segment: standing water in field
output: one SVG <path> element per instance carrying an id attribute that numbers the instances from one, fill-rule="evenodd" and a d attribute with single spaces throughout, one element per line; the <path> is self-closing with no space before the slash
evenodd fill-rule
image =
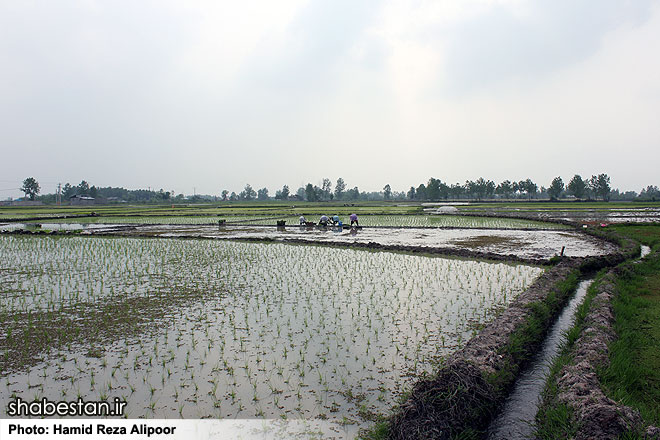
<path id="1" fill-rule="evenodd" d="M 415 378 L 432 372 L 437 360 L 455 351 L 544 271 L 538 267 L 313 246 L 236 242 L 225 240 L 138 239 L 134 238 L 0 236 L 0 297 L 0 402 L 16 396 L 24 400 L 111 400 L 117 397 L 126 401 L 126 417 L 309 420 L 327 421 L 350 433 L 367 426 L 380 414 L 386 413 Z M 5 416 L 6 406 L 0 406 L 0 418 Z"/>
<path id="2" fill-rule="evenodd" d="M 550 330 L 549 334 L 541 350 L 528 369 L 523 372 L 516 382 L 513 390 L 505 403 L 502 411 L 494 420 L 488 428 L 488 439 L 526 439 L 533 438 L 534 426 L 533 422 L 538 409 L 539 398 L 542 391 L 552 363 L 565 339 L 565 332 L 573 325 L 577 308 L 582 302 L 590 285 L 593 280 L 585 280 L 580 283 L 576 293 Z"/>

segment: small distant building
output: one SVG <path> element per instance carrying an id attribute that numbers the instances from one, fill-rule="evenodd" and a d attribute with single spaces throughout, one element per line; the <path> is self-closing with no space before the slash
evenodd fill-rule
<path id="1" fill-rule="evenodd" d="M 69 198 L 69 201 L 71 205 L 92 205 L 96 204 L 96 199 L 88 196 L 74 195 Z"/>

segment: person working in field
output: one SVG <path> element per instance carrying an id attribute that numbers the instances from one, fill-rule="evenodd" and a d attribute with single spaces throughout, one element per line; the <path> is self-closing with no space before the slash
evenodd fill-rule
<path id="1" fill-rule="evenodd" d="M 325 215 L 322 215 L 320 218 L 319 225 L 322 226 L 327 226 L 329 221 L 329 217 Z"/>
<path id="2" fill-rule="evenodd" d="M 342 232 L 343 230 L 343 224 L 338 215 L 334 215 L 332 219 L 333 226 L 335 226 L 335 232 Z"/>
<path id="3" fill-rule="evenodd" d="M 350 215 L 350 225 L 353 226 L 354 224 L 359 227 L 358 216 L 354 213 Z"/>
<path id="4" fill-rule="evenodd" d="M 299 223 L 301 226 L 306 225 L 306 220 L 304 216 L 302 214 L 299 219 Z"/>

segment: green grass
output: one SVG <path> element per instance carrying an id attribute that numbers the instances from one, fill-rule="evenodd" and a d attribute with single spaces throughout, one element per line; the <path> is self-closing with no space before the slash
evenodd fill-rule
<path id="1" fill-rule="evenodd" d="M 656 224 L 651 224 L 649 225 L 613 225 L 606 228 L 613 230 L 617 233 L 628 237 L 650 247 L 653 247 L 660 244 L 660 225 Z"/>
<path id="2" fill-rule="evenodd" d="M 610 366 L 601 373 L 601 380 L 607 394 L 616 401 L 639 410 L 645 422 L 660 425 L 660 343 L 660 269 L 660 258 L 656 255 L 639 264 L 633 266 L 620 277 L 617 284 L 618 293 L 612 304 L 615 315 L 615 330 L 619 338 L 610 345 Z"/>
<path id="3" fill-rule="evenodd" d="M 637 264 L 623 263 L 617 283 L 618 294 L 612 301 L 615 315 L 615 330 L 619 338 L 610 345 L 610 366 L 599 373 L 604 390 L 608 396 L 621 403 L 638 409 L 647 423 L 660 424 L 660 418 L 660 313 L 660 258 L 651 256 L 647 261 Z M 576 434 L 577 427 L 572 419 L 571 409 L 557 400 L 557 376 L 563 367 L 573 361 L 570 351 L 583 329 L 583 324 L 603 273 L 601 273 L 589 289 L 584 301 L 577 310 L 575 324 L 567 334 L 567 341 L 561 353 L 554 362 L 543 395 L 543 402 L 536 417 L 537 425 L 537 437 L 543 439 L 570 438 Z M 620 236 L 625 236 L 657 249 L 660 243 L 660 225 L 617 225 L 606 228 L 608 232 L 614 232 Z M 624 434 L 622 438 L 644 438 L 637 431 Z"/>

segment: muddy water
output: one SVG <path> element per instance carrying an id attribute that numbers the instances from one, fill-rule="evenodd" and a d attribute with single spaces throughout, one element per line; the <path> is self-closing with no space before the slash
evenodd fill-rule
<path id="1" fill-rule="evenodd" d="M 580 283 L 576 293 L 559 317 L 551 329 L 542 349 L 537 355 L 528 369 L 521 374 L 516 383 L 501 412 L 490 425 L 488 431 L 488 440 L 505 439 L 509 440 L 533 438 L 534 428 L 534 419 L 538 409 L 540 394 L 544 387 L 552 363 L 565 339 L 565 332 L 573 325 L 577 308 L 582 302 L 589 286 L 593 280 L 585 280 Z"/>
<path id="2" fill-rule="evenodd" d="M 126 417 L 189 418 L 322 419 L 347 426 L 347 430 L 369 426 L 373 413 L 386 413 L 418 374 L 432 372 L 437 358 L 453 353 L 501 308 L 505 307 L 543 271 L 535 267 L 313 246 L 235 242 L 230 240 L 153 240 L 130 238 L 0 236 L 0 259 L 5 265 L 0 272 L 0 343 L 11 328 L 14 336 L 29 326 L 28 319 L 16 322 L 13 316 L 38 316 L 40 334 L 58 334 L 61 328 L 72 328 L 68 342 L 46 344 L 30 353 L 16 344 L 9 347 L 11 359 L 28 359 L 21 365 L 0 366 L 0 402 L 8 402 L 14 395 L 25 399 L 73 400 L 79 395 L 86 400 L 126 399 Z M 5 417 L 6 403 L 0 404 L 0 418 Z M 97 320 L 84 319 L 93 313 Z"/>
<path id="3" fill-rule="evenodd" d="M 111 224 L 64 223 L 58 222 L 60 223 L 0 223 L 0 231 L 8 231 L 21 230 L 36 231 L 40 230 L 45 231 L 72 231 L 92 229 L 109 229 L 117 227 L 121 225 Z"/>
<path id="4" fill-rule="evenodd" d="M 353 234 L 348 230 L 343 230 L 290 227 L 278 230 L 274 228 L 241 226 L 230 226 L 219 228 L 215 226 L 189 226 L 145 226 L 137 229 L 134 234 L 140 234 L 167 237 L 198 237 L 224 239 L 243 239 L 290 240 L 329 243 L 352 243 L 409 246 L 436 248 L 463 249 L 479 252 L 488 252 L 527 258 L 536 258 L 547 259 L 560 253 L 563 246 L 565 256 L 580 257 L 609 254 L 617 251 L 613 245 L 575 231 L 506 230 L 488 229 L 479 230 L 467 229 L 430 229 L 365 228 Z"/>

